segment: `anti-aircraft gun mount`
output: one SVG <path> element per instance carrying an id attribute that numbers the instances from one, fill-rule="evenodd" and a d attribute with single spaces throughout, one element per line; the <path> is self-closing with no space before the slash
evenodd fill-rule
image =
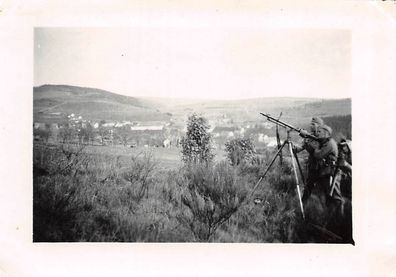
<path id="1" fill-rule="evenodd" d="M 290 154 L 293 171 L 295 179 L 298 198 L 302 215 L 305 220 L 305 215 L 304 210 L 298 176 L 297 169 L 299 170 L 301 178 L 301 182 L 304 185 L 302 169 L 297 155 L 293 150 L 293 143 L 290 138 L 290 132 L 295 132 L 299 133 L 302 137 L 317 140 L 319 139 L 317 137 L 309 133 L 303 129 L 295 127 L 292 125 L 280 120 L 275 118 L 268 114 L 260 113 L 263 116 L 267 118 L 267 120 L 277 125 L 286 129 L 287 133 L 287 138 L 282 144 L 278 146 L 278 149 L 276 153 L 273 157 L 266 169 L 264 173 L 260 178 L 252 190 L 251 195 L 253 194 L 272 166 L 277 158 L 281 155 L 284 147 L 286 146 Z"/>

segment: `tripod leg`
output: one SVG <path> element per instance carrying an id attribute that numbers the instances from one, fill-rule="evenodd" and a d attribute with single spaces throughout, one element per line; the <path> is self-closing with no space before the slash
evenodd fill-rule
<path id="1" fill-rule="evenodd" d="M 272 166 L 278 156 L 281 152 L 284 146 L 285 146 L 287 142 L 286 140 L 278 150 L 271 161 L 263 175 L 262 175 L 252 190 L 252 191 L 249 198 L 251 197 L 257 188 L 260 183 L 265 177 L 269 170 Z"/>
<path id="2" fill-rule="evenodd" d="M 304 186 L 305 188 L 305 181 L 301 166 L 297 155 L 293 150 L 293 152 L 296 162 L 297 163 L 301 178 L 302 183 Z"/>
<path id="3" fill-rule="evenodd" d="M 294 155 L 293 152 L 291 143 L 289 143 L 289 149 L 292 162 L 293 169 L 295 178 L 298 195 L 300 206 L 304 221 L 305 219 L 305 217 L 303 205 L 302 201 L 300 188 L 299 186 L 297 170 L 296 168 Z"/>

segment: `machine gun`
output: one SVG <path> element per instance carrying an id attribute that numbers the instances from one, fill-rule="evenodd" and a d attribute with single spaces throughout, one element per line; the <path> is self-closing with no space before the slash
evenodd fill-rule
<path id="1" fill-rule="evenodd" d="M 284 128 L 288 130 L 289 131 L 293 131 L 297 132 L 304 138 L 309 138 L 318 141 L 319 139 L 319 138 L 309 133 L 303 129 L 295 127 L 285 122 L 275 118 L 268 114 L 263 113 L 259 113 L 263 116 L 267 118 L 267 120 Z"/>
<path id="2" fill-rule="evenodd" d="M 278 149 L 276 153 L 270 162 L 266 169 L 264 173 L 260 178 L 252 190 L 251 197 L 259 185 L 266 175 L 278 156 L 280 157 L 283 149 L 285 145 L 289 152 L 291 159 L 296 187 L 297 193 L 302 215 L 305 220 L 305 215 L 304 210 L 299 183 L 300 182 L 298 176 L 297 167 L 301 177 L 301 181 L 304 185 L 303 177 L 303 173 L 297 155 L 293 150 L 294 146 L 290 138 L 290 132 L 293 131 L 298 132 L 301 136 L 305 138 L 309 138 L 315 140 L 320 140 L 317 137 L 300 128 L 297 128 L 287 123 L 273 117 L 268 114 L 260 113 L 261 115 L 265 117 L 271 122 L 285 128 L 287 131 L 287 139 L 283 143 Z"/>

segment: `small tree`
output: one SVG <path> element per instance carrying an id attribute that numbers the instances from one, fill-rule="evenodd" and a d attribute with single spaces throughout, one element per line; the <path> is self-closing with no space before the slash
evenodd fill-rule
<path id="1" fill-rule="evenodd" d="M 62 127 L 59 132 L 59 136 L 61 140 L 62 143 L 67 143 L 72 141 L 75 135 L 75 130 L 71 127 L 68 125 L 66 125 Z"/>
<path id="2" fill-rule="evenodd" d="M 49 129 L 45 128 L 46 129 L 34 129 L 34 134 L 35 136 L 39 136 L 43 141 L 48 142 L 49 138 L 51 134 L 51 131 Z"/>
<path id="3" fill-rule="evenodd" d="M 186 135 L 182 138 L 181 142 L 182 148 L 182 158 L 183 162 L 188 163 L 195 162 L 193 163 L 211 162 L 214 157 L 211 146 L 211 136 L 208 131 L 210 127 L 207 121 L 204 117 L 199 116 L 193 113 L 188 119 Z"/>
<path id="4" fill-rule="evenodd" d="M 254 157 L 255 151 L 254 145 L 250 138 L 244 139 L 239 138 L 228 141 L 225 145 L 226 150 L 227 154 L 227 157 L 231 164 L 232 165 L 238 165 L 245 162 L 250 162 L 252 161 Z"/>
<path id="5" fill-rule="evenodd" d="M 123 178 L 128 184 L 125 189 L 126 202 L 130 199 L 138 203 L 142 200 L 144 196 L 148 197 L 149 189 L 151 187 L 154 185 L 154 177 L 157 163 L 154 159 L 153 154 L 149 152 L 145 152 L 141 158 L 140 154 L 131 157 L 131 161 L 130 166 L 123 174 Z"/>
<path id="6" fill-rule="evenodd" d="M 84 128 L 82 127 L 81 127 L 79 135 L 81 139 L 84 143 L 92 143 L 94 138 L 94 133 L 92 125 L 88 122 Z"/>
<path id="7" fill-rule="evenodd" d="M 116 129 L 116 136 L 125 147 L 129 142 L 131 138 L 130 130 L 127 126 L 123 126 Z"/>
<path id="8" fill-rule="evenodd" d="M 100 124 L 98 129 L 98 133 L 101 140 L 101 144 L 104 145 L 105 143 L 105 138 L 108 132 L 108 130 L 101 124 Z"/>

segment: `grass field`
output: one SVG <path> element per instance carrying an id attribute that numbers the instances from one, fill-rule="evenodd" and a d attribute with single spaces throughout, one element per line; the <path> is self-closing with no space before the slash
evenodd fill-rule
<path id="1" fill-rule="evenodd" d="M 168 170 L 172 169 L 176 169 L 182 166 L 181 155 L 181 148 L 175 147 L 170 148 L 158 147 L 135 147 L 133 148 L 121 145 L 113 145 L 115 146 L 107 145 L 84 145 L 82 152 L 90 155 L 97 156 L 103 156 L 116 158 L 117 157 L 121 157 L 125 158 L 145 154 L 143 153 L 148 153 L 152 154 L 155 161 L 156 161 L 159 168 Z M 220 162 L 226 158 L 226 153 L 222 150 L 218 150 L 214 150 L 215 157 L 215 161 Z M 35 143 L 35 148 L 46 147 L 49 144 L 42 143 Z M 53 148 L 54 147 L 61 144 L 52 144 Z"/>
<path id="2" fill-rule="evenodd" d="M 286 158 L 283 166 L 279 167 L 278 163 L 272 168 L 254 195 L 249 195 L 272 155 L 272 150 L 261 155 L 261 162 L 254 164 L 242 164 L 238 166 L 231 166 L 225 159 L 225 153 L 217 150 L 215 162 L 209 165 L 182 166 L 180 148 L 130 148 L 122 146 L 83 146 L 63 144 L 51 144 L 35 143 L 33 157 L 33 241 L 38 242 L 52 241 L 63 242 L 70 241 L 133 242 L 137 241 L 144 242 L 341 242 L 321 231 L 313 228 L 302 220 L 295 189 L 291 167 Z M 307 214 L 312 214 L 312 219 L 318 219 L 314 197 L 311 207 L 307 206 Z M 254 203 L 255 198 L 261 199 L 261 203 Z"/>

